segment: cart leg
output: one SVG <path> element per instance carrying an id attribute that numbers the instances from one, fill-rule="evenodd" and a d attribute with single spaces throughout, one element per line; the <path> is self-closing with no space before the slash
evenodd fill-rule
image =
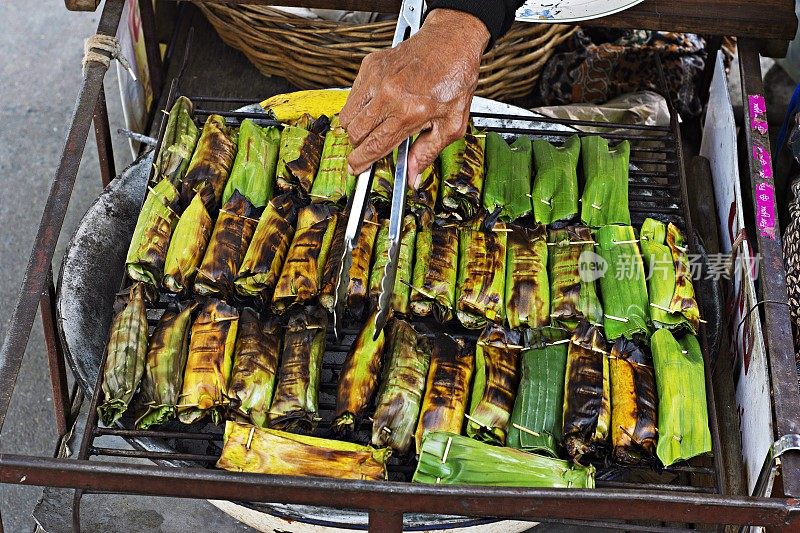
<path id="1" fill-rule="evenodd" d="M 47 287 L 40 298 L 40 309 L 49 364 L 49 370 L 53 396 L 53 404 L 56 422 L 57 433 L 59 438 L 63 437 L 67 432 L 70 403 L 67 381 L 65 361 L 62 346 L 56 329 L 55 290 L 51 268 L 48 274 Z"/>
<path id="2" fill-rule="evenodd" d="M 369 513 L 369 529 L 370 533 L 402 533 L 403 529 L 403 513 L 395 512 L 372 510 Z"/>
<path id="3" fill-rule="evenodd" d="M 80 518 L 80 507 L 83 494 L 83 490 L 76 488 L 73 499 L 72 514 L 72 523 L 73 533 L 80 533 L 81 529 Z"/>
<path id="4" fill-rule="evenodd" d="M 93 117 L 93 122 L 100 166 L 101 176 L 103 186 L 106 187 L 116 175 L 114 158 L 106 100 L 104 89 L 101 81 L 100 90 Z"/>
<path id="5" fill-rule="evenodd" d="M 156 20 L 152 0 L 139 0 L 138 2 L 141 20 L 142 31 L 144 38 L 144 42 L 150 81 L 150 87 L 153 95 L 152 100 L 154 107 L 158 102 L 163 81 L 161 56 L 156 28 Z"/>

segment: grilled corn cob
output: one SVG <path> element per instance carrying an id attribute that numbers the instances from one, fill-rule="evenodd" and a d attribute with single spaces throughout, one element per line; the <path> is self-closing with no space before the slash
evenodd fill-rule
<path id="1" fill-rule="evenodd" d="M 289 319 L 284 339 L 279 378 L 269 413 L 269 426 L 278 429 L 303 432 L 312 432 L 318 420 L 318 392 L 322 360 L 325 348 L 325 338 L 328 318 L 324 310 L 309 307 L 296 311 Z"/>
<path id="2" fill-rule="evenodd" d="M 510 226 L 512 231 L 508 235 L 505 288 L 505 310 L 509 327 L 514 328 L 524 327 L 539 328 L 548 325 L 550 321 L 550 288 L 548 280 L 547 267 L 548 248 L 546 229 L 540 225 L 533 228 Z"/>
<path id="3" fill-rule="evenodd" d="M 675 290 L 669 306 L 670 310 L 675 313 L 679 312 L 687 319 L 694 331 L 698 330 L 700 321 L 699 308 L 696 299 L 690 271 L 687 249 L 682 232 L 674 224 L 670 223 L 667 228 L 666 242 L 671 252 L 675 270 Z"/>
<path id="4" fill-rule="evenodd" d="M 106 426 L 110 426 L 120 419 L 127 407 L 141 380 L 144 370 L 147 351 L 147 319 L 143 294 L 143 284 L 136 283 L 130 287 L 125 307 L 116 314 L 112 322 L 103 374 L 102 388 L 104 399 L 98 408 L 99 417 Z"/>
<path id="5" fill-rule="evenodd" d="M 421 411 L 415 435 L 417 454 L 421 452 L 423 437 L 428 433 L 434 431 L 446 431 L 460 435 L 463 427 L 475 363 L 475 355 L 466 349 L 464 339 L 457 339 L 441 332 L 435 337 Z"/>
<path id="6" fill-rule="evenodd" d="M 654 327 L 678 330 L 691 327 L 688 321 L 680 312 L 670 312 L 670 306 L 675 289 L 675 267 L 670 248 L 664 244 L 666 237 L 666 224 L 648 217 L 642 225 L 640 233 L 640 245 L 644 262 L 648 273 L 648 288 L 650 307 L 649 311 Z"/>
<path id="7" fill-rule="evenodd" d="M 472 389 L 466 435 L 485 442 L 502 445 L 506 442 L 507 428 L 514 405 L 515 395 L 519 381 L 519 359 L 522 348 L 520 334 L 512 330 L 507 330 L 497 325 L 488 325 L 477 340 L 475 363 L 476 371 Z"/>
<path id="8" fill-rule="evenodd" d="M 323 114 L 306 129 L 301 123 L 284 127 L 281 135 L 279 156 L 276 173 L 277 187 L 282 191 L 286 192 L 297 189 L 304 194 L 308 194 L 311 190 L 312 184 L 318 170 L 326 133 L 330 125 L 330 119 Z M 300 122 L 309 122 L 301 117 Z"/>
<path id="9" fill-rule="evenodd" d="M 500 218 L 506 221 L 513 221 L 531 212 L 531 140 L 526 136 L 521 136 L 509 146 L 500 134 L 493 132 L 488 132 L 486 138 L 486 173 L 483 194 L 483 208 L 491 213 L 498 209 Z"/>
<path id="10" fill-rule="evenodd" d="M 210 187 L 214 194 L 203 197 L 209 212 L 214 212 L 221 201 L 223 193 L 236 153 L 236 135 L 227 128 L 224 117 L 217 115 L 210 115 L 204 126 L 181 187 L 182 204 L 186 206 L 200 189 L 206 184 Z"/>
<path id="11" fill-rule="evenodd" d="M 337 213 L 333 216 L 336 217 L 335 227 L 328 253 L 323 269 L 319 294 L 319 301 L 321 306 L 326 309 L 329 313 L 333 313 L 336 299 L 336 291 L 342 267 L 344 253 L 345 239 L 345 232 L 347 221 L 342 213 Z"/>
<path id="12" fill-rule="evenodd" d="M 456 301 L 457 316 L 462 325 L 469 329 L 480 329 L 490 322 L 502 324 L 505 318 L 504 302 L 506 262 L 507 234 L 505 225 L 499 221 L 491 230 L 484 228 L 483 220 L 477 219 L 459 228 L 459 256 Z"/>
<path id="13" fill-rule="evenodd" d="M 214 225 L 202 199 L 202 193 L 197 193 L 178 221 L 168 248 L 164 269 L 163 285 L 171 292 L 180 293 L 191 285 L 196 271 L 203 258 Z"/>
<path id="14" fill-rule="evenodd" d="M 404 217 L 401 232 L 400 250 L 398 256 L 397 276 L 391 301 L 393 310 L 406 316 L 409 311 L 411 291 L 409 285 L 412 281 L 414 252 L 417 230 L 416 220 L 413 214 L 408 214 Z M 381 284 L 388 260 L 389 240 L 389 221 L 385 219 L 379 231 L 374 249 L 374 260 L 371 272 L 369 292 L 373 305 L 378 299 L 381 289 Z"/>
<path id="15" fill-rule="evenodd" d="M 597 454 L 604 447 L 608 438 L 611 413 L 608 354 L 605 340 L 599 328 L 584 321 L 578 325 L 569 344 L 565 374 L 563 413 L 563 426 L 564 444 L 568 456 L 578 463 L 584 455 Z"/>
<path id="16" fill-rule="evenodd" d="M 130 278 L 136 281 L 141 281 L 156 286 L 161 282 L 168 248 L 171 237 L 179 218 L 176 212 L 178 208 L 178 192 L 169 180 L 165 179 L 156 184 L 149 192 L 142 207 L 129 247 L 126 259 L 126 269 Z"/>
<path id="17" fill-rule="evenodd" d="M 378 160 L 375 164 L 374 169 L 374 174 L 370 194 L 370 199 L 375 206 L 381 210 L 385 210 L 389 208 L 391 202 L 394 182 L 395 163 L 396 151 Z"/>
<path id="18" fill-rule="evenodd" d="M 387 478 L 386 463 L 391 451 L 387 448 L 380 449 L 339 441 L 288 433 L 230 421 L 226 423 L 223 448 L 216 467 L 232 471 L 297 476 L 307 476 L 379 481 Z"/>
<path id="19" fill-rule="evenodd" d="M 220 411 L 226 402 L 228 381 L 230 377 L 239 317 L 238 310 L 221 301 L 209 299 L 192 325 L 188 357 L 184 375 L 181 402 L 178 408 L 179 417 L 181 421 L 188 424 L 200 419 L 210 412 L 214 424 L 219 423 Z"/>
<path id="20" fill-rule="evenodd" d="M 637 464 L 644 458 L 652 457 L 656 449 L 657 432 L 656 385 L 652 358 L 648 346 L 643 342 L 636 342 L 621 338 L 615 342 L 609 359 L 611 404 L 611 437 L 614 461 L 626 464 Z"/>
<path id="21" fill-rule="evenodd" d="M 281 132 L 275 127 L 268 127 L 262 128 L 249 119 L 245 119 L 239 128 L 237 154 L 224 190 L 222 201 L 226 204 L 237 189 L 243 195 L 257 208 L 264 207 L 273 195 L 274 184 Z"/>
<path id="22" fill-rule="evenodd" d="M 368 319 L 352 346 L 345 359 L 343 367 L 338 379 L 337 389 L 336 418 L 333 423 L 333 430 L 338 433 L 351 433 L 371 403 L 378 387 L 381 370 L 381 365 L 385 342 L 385 333 L 381 330 L 375 339 L 376 320 L 377 310 Z"/>
<path id="23" fill-rule="evenodd" d="M 550 316 L 555 323 L 571 330 L 575 328 L 580 320 L 584 318 L 592 324 L 601 324 L 603 320 L 603 310 L 596 292 L 595 277 L 601 273 L 596 268 L 593 246 L 594 241 L 590 230 L 582 226 L 571 226 L 563 229 L 551 230 L 548 235 L 551 246 L 548 251 L 551 304 Z"/>
<path id="24" fill-rule="evenodd" d="M 376 446 L 388 446 L 401 453 L 408 451 L 412 443 L 421 405 L 431 354 L 430 342 L 425 336 L 420 336 L 408 322 L 397 319 L 392 322 L 389 337 L 389 358 L 386 364 L 373 421 L 372 436 L 372 444 Z"/>
<path id="25" fill-rule="evenodd" d="M 193 104 L 188 98 L 182 96 L 177 98 L 170 111 L 162 143 L 154 162 L 155 169 L 154 174 L 156 183 L 166 178 L 176 187 L 181 181 L 185 174 L 199 136 L 199 130 L 192 120 Z"/>
<path id="26" fill-rule="evenodd" d="M 423 441 L 418 465 L 413 478 L 414 483 L 473 485 L 482 485 L 503 487 L 548 488 L 595 488 L 595 470 L 593 466 L 584 467 L 570 462 L 508 448 L 488 445 L 462 436 L 445 432 L 429 432 Z"/>
<path id="27" fill-rule="evenodd" d="M 376 210 L 370 202 L 366 208 L 364 221 L 353 252 L 353 259 L 349 274 L 347 308 L 350 314 L 356 317 L 362 316 L 364 311 L 367 307 L 369 290 L 370 268 L 377 235 L 380 227 Z"/>
<path id="28" fill-rule="evenodd" d="M 628 184 L 630 145 L 627 140 L 610 149 L 607 141 L 599 136 L 587 136 L 581 140 L 581 157 L 586 181 L 582 198 L 581 221 L 589 227 L 598 227 L 615 224 L 630 225 L 631 221 L 628 200 Z"/>
<path id="29" fill-rule="evenodd" d="M 146 429 L 152 425 L 162 423 L 176 414 L 176 406 L 179 402 L 182 387 L 184 370 L 188 355 L 191 315 L 198 304 L 192 303 L 180 312 L 167 310 L 159 321 L 152 336 L 147 356 L 144 378 L 142 382 L 142 394 L 147 406 L 147 411 L 136 423 L 137 428 Z"/>
<path id="30" fill-rule="evenodd" d="M 412 280 L 413 286 L 410 299 L 410 311 L 417 316 L 428 316 L 432 314 L 441 322 L 450 321 L 453 316 L 458 268 L 458 248 L 459 244 L 458 231 L 454 224 L 435 219 L 431 211 L 424 210 L 420 212 L 420 225 L 417 235 L 415 258 Z"/>
<path id="31" fill-rule="evenodd" d="M 477 212 L 481 204 L 481 195 L 484 179 L 484 164 L 485 138 L 476 136 L 477 131 L 472 128 L 463 138 L 456 141 L 444 149 L 441 154 L 442 186 L 442 209 L 449 217 L 461 220 L 471 219 Z"/>
<path id="32" fill-rule="evenodd" d="M 355 186 L 355 176 L 349 174 L 347 160 L 353 148 L 348 139 L 347 132 L 340 126 L 338 115 L 333 117 L 325 139 L 318 171 L 313 183 L 310 194 L 312 202 L 326 202 L 337 203 L 351 194 Z"/>
<path id="33" fill-rule="evenodd" d="M 533 186 L 532 197 L 533 208 L 535 221 L 540 224 L 549 224 L 572 220 L 578 213 L 578 191 L 577 165 L 580 157 L 581 145 L 580 138 L 576 134 L 567 140 L 563 147 L 557 147 L 544 140 L 533 140 L 533 150 L 536 174 Z"/>
<path id="34" fill-rule="evenodd" d="M 274 390 L 281 342 L 280 327 L 276 319 L 262 321 L 257 312 L 250 308 L 245 308 L 241 314 L 235 348 L 235 353 L 228 394 L 235 406 L 236 413 L 245 416 L 257 426 L 265 428 L 268 413 L 271 403 Z"/>

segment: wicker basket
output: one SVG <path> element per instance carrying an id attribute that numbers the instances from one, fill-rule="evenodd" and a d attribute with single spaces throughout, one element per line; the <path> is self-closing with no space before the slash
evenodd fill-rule
<path id="1" fill-rule="evenodd" d="M 263 74 L 284 77 L 299 88 L 305 89 L 352 85 L 363 57 L 373 51 L 391 46 L 396 22 L 389 21 L 361 24 L 351 24 L 320 20 L 310 20 L 265 6 L 206 3 L 198 3 L 200 8 L 225 42 L 243 52 Z M 477 95 L 502 100 L 509 100 L 530 94 L 542 69 L 558 45 L 574 32 L 575 27 L 570 25 L 516 23 L 512 28 L 483 59 Z"/>

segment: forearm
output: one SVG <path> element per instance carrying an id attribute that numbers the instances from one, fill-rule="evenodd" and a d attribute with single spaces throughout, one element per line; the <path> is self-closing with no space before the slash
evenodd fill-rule
<path id="1" fill-rule="evenodd" d="M 483 23 L 490 34 L 489 47 L 493 45 L 496 40 L 507 32 L 514 20 L 516 10 L 523 4 L 525 0 L 431 0 L 428 4 L 428 14 L 437 9 L 448 9 L 460 11 L 473 15 Z"/>

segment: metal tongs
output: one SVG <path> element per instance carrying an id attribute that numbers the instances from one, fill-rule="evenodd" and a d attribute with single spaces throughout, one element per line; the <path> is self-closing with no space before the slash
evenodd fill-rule
<path id="1" fill-rule="evenodd" d="M 389 259 L 386 265 L 379 294 L 375 333 L 376 337 L 382 330 L 386 323 L 391 306 L 391 299 L 395 284 L 407 183 L 407 159 L 412 139 L 410 137 L 401 143 L 398 149 L 397 165 L 395 170 L 389 229 L 390 244 L 388 249 Z M 345 232 L 344 248 L 336 290 L 333 315 L 334 321 L 334 330 L 337 338 L 341 338 L 341 334 L 354 248 L 362 227 L 368 195 L 374 174 L 374 166 L 358 176 L 355 190 L 348 202 L 346 210 L 349 214 Z M 417 32 L 421 24 L 423 9 L 423 0 L 403 0 L 392 45 L 394 48 Z"/>

